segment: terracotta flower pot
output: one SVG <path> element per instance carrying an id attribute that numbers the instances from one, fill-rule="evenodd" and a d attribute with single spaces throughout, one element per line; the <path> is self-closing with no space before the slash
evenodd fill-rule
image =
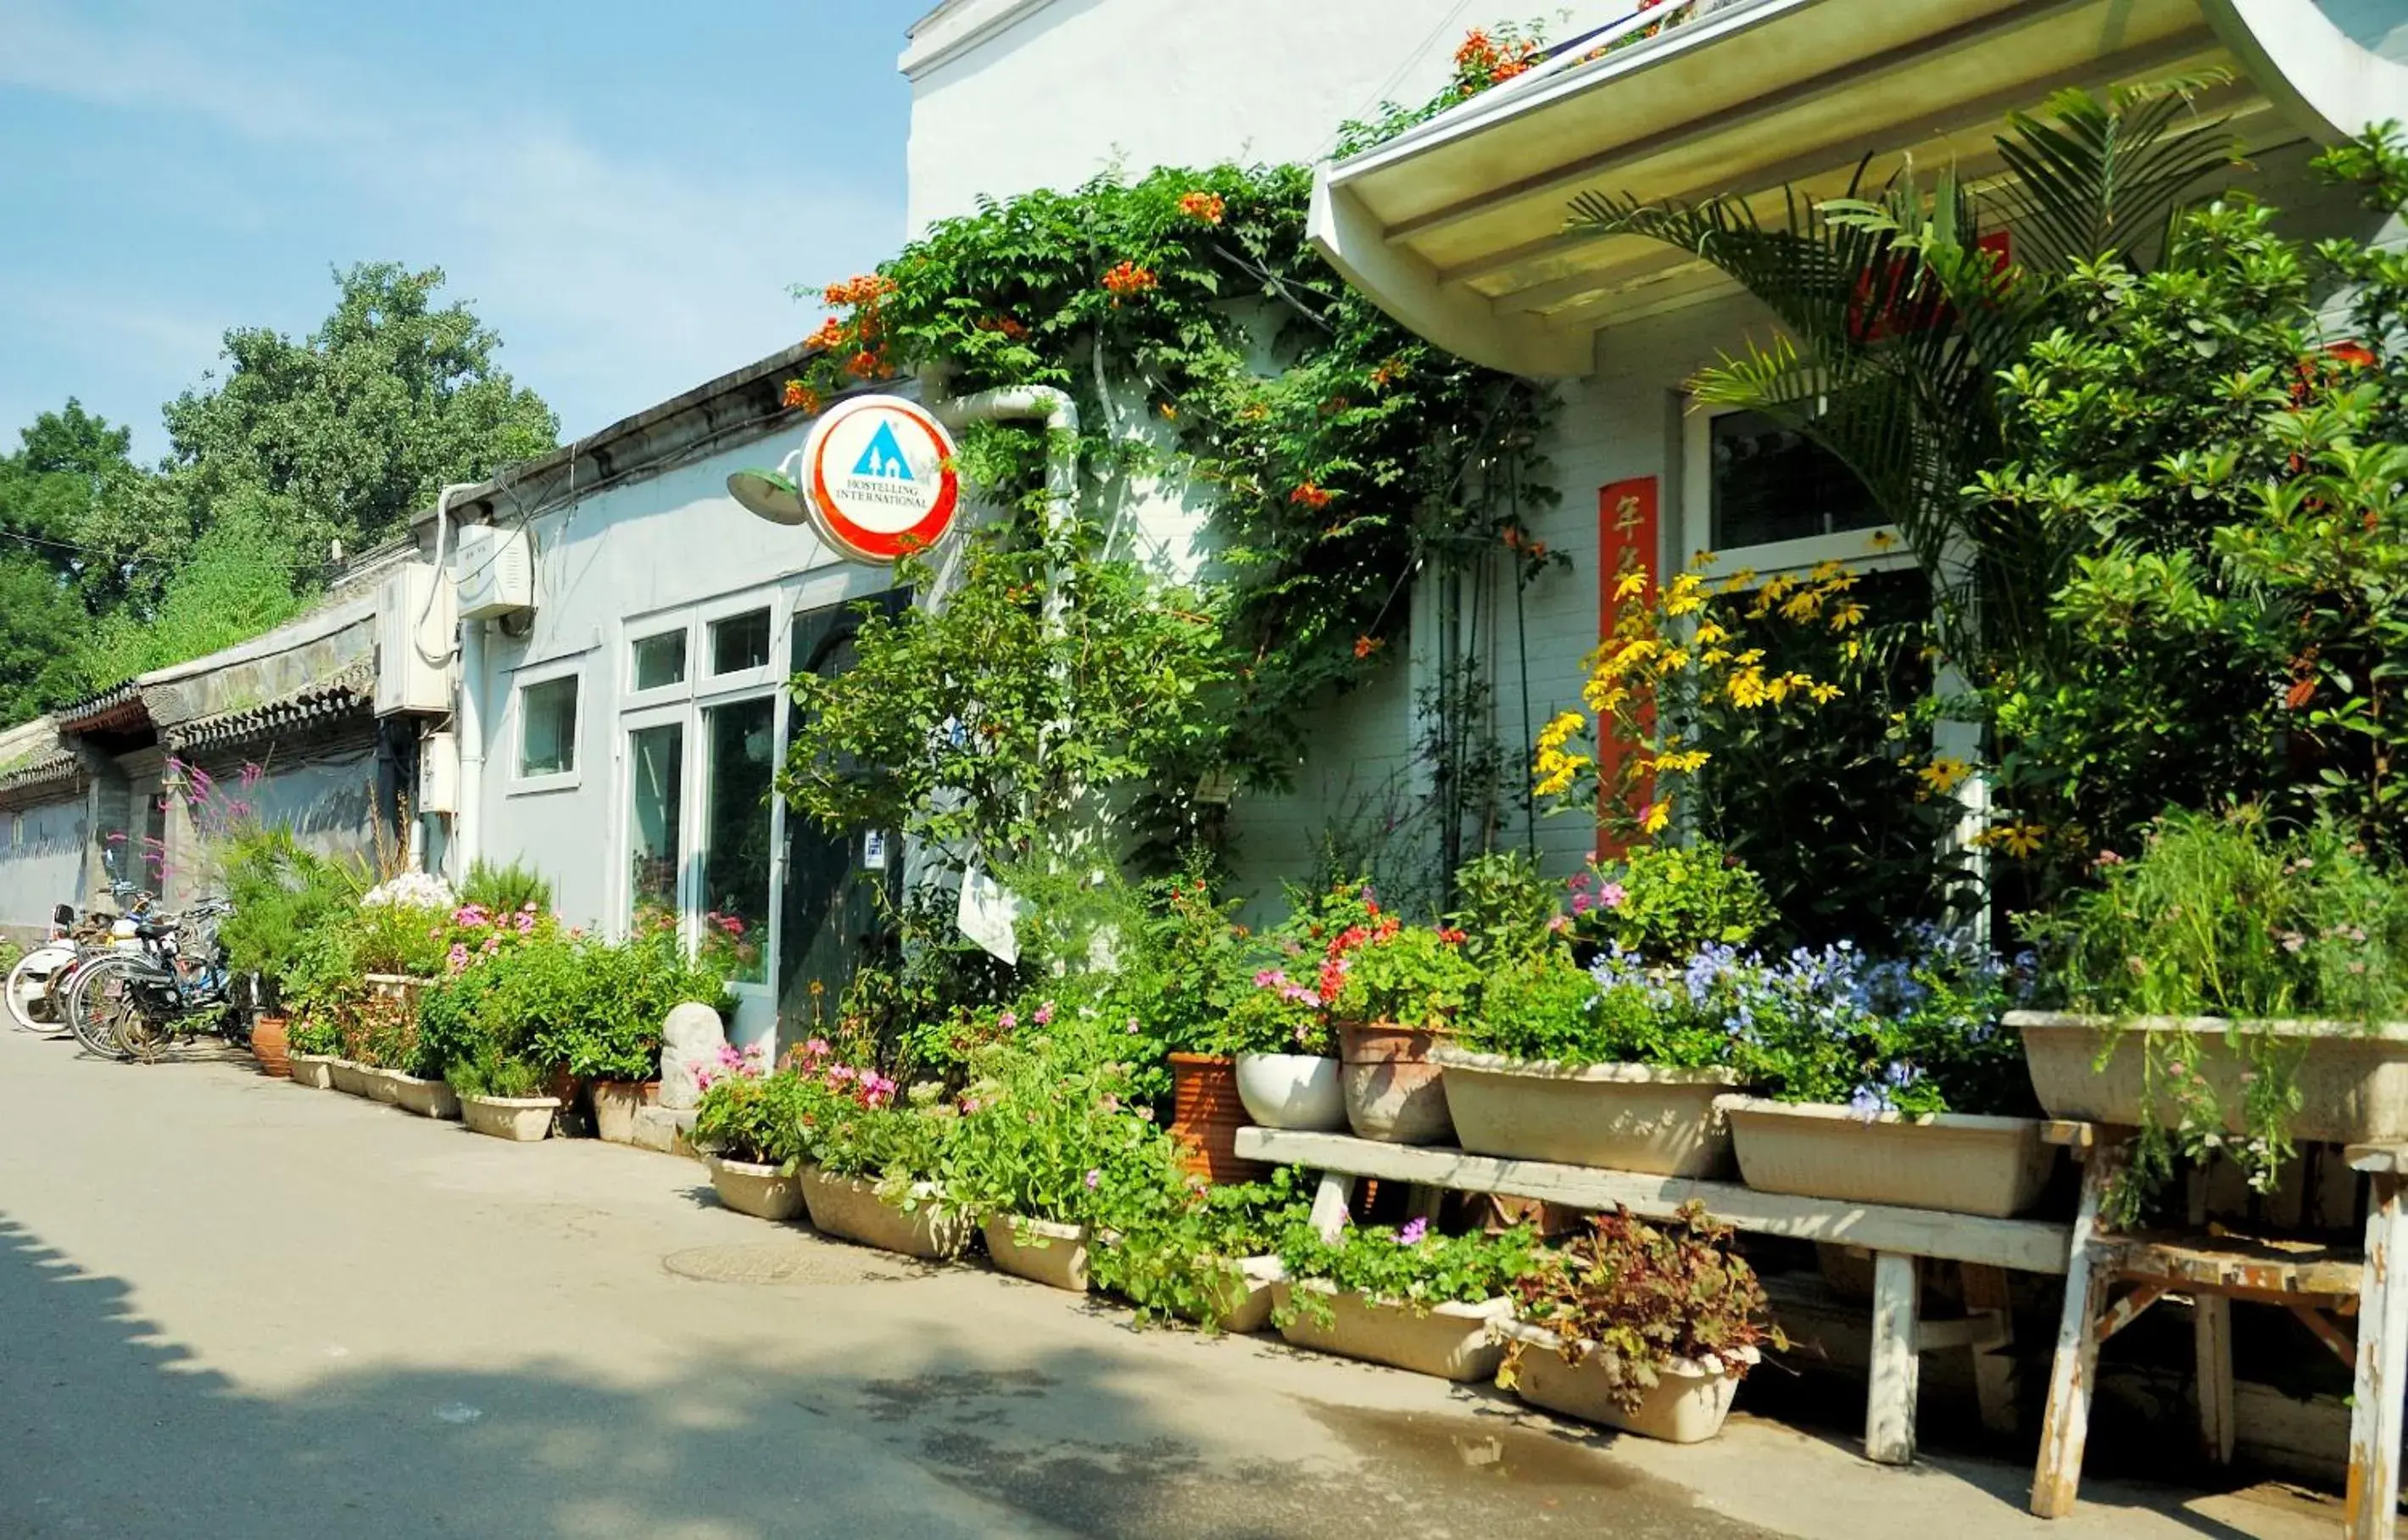
<path id="1" fill-rule="evenodd" d="M 1183 1164 L 1189 1173 L 1215 1185 L 1238 1185 L 1263 1179 L 1268 1174 L 1267 1166 L 1237 1159 L 1233 1149 L 1238 1130 L 1251 1125 L 1239 1092 L 1234 1059 L 1226 1057 L 1177 1053 L 1169 1055 L 1174 1082 L 1174 1115 L 1169 1130 L 1189 1150 Z"/>
<path id="2" fill-rule="evenodd" d="M 263 1073 L 272 1077 L 290 1078 L 289 1045 L 289 1019 L 282 1015 L 263 1015 L 254 1019 L 251 1035 L 251 1049 Z"/>
<path id="3" fill-rule="evenodd" d="M 1340 1023 L 1337 1024 L 1347 1122 L 1358 1137 L 1382 1142 L 1416 1144 L 1449 1143 L 1455 1134 L 1440 1068 L 1428 1056 L 1440 1040 L 1439 1033 L 1385 1023 Z"/>

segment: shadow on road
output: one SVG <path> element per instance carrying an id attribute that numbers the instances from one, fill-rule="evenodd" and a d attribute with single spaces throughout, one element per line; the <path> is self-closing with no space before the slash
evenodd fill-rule
<path id="1" fill-rule="evenodd" d="M 971 1370 L 974 1322 L 927 1342 L 915 1374 L 865 1362 L 858 1373 L 795 1373 L 721 1354 L 668 1385 L 612 1383 L 595 1367 L 546 1361 L 497 1370 L 347 1368 L 338 1355 L 292 1395 L 253 1394 L 201 1364 L 134 1308 L 126 1281 L 86 1272 L 4 1214 L 0 1220 L 0 1532 L 13 1540 L 397 1535 L 636 1536 L 710 1540 L 738 1536 L 1077 1534 L 1275 1540 L 1522 1533 L 1534 1525 L 1648 1540 L 1742 1540 L 1763 1533 L 1695 1508 L 1685 1495 L 1543 1433 L 1464 1419 L 1316 1409 L 1355 1459 L 1231 1461 L 1201 1450 L 1125 1387 L 1127 1364 L 1089 1349 L 1052 1350 L 1008 1370 Z M 731 1295 L 697 1285 L 697 1308 L 724 1308 Z M 793 1293 L 797 1329 L 808 1329 L 810 1291 Z"/>

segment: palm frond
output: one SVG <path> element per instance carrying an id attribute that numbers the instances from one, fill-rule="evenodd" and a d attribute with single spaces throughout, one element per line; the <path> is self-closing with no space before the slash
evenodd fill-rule
<path id="1" fill-rule="evenodd" d="M 2145 265 L 2160 255 L 2169 223 L 2183 199 L 2201 180 L 2238 159 L 2237 142 L 2221 122 L 2200 122 L 2193 98 L 2227 79 L 2220 71 L 2152 84 L 2118 88 L 2104 100 L 2076 88 L 2051 96 L 2039 115 L 2012 113 L 1996 145 L 2014 179 L 2007 191 L 2008 221 L 2016 225 L 2027 266 L 2053 276 L 2117 251 L 2134 265 Z"/>

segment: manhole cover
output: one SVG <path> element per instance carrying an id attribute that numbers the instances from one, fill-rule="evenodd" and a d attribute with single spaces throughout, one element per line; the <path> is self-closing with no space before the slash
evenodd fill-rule
<path id="1" fill-rule="evenodd" d="M 843 1285 L 908 1279 L 921 1274 L 921 1270 L 853 1248 L 802 1242 L 792 1244 L 729 1245 L 696 1247 L 666 1256 L 664 1265 L 673 1274 L 707 1282 L 749 1285 Z"/>

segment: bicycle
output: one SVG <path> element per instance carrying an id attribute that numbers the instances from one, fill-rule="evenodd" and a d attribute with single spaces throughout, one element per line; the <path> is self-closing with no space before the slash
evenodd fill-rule
<path id="1" fill-rule="evenodd" d="M 216 939 L 217 925 L 232 909 L 227 900 L 210 898 L 196 904 L 181 917 L 145 910 L 134 919 L 137 949 L 105 952 L 83 964 L 69 988 L 66 1015 L 79 1043 L 99 1057 L 154 1061 L 163 1050 L 179 1041 L 206 1035 L 219 1035 L 238 1046 L 247 1039 L 246 1023 L 232 1008 L 232 979 Z"/>

